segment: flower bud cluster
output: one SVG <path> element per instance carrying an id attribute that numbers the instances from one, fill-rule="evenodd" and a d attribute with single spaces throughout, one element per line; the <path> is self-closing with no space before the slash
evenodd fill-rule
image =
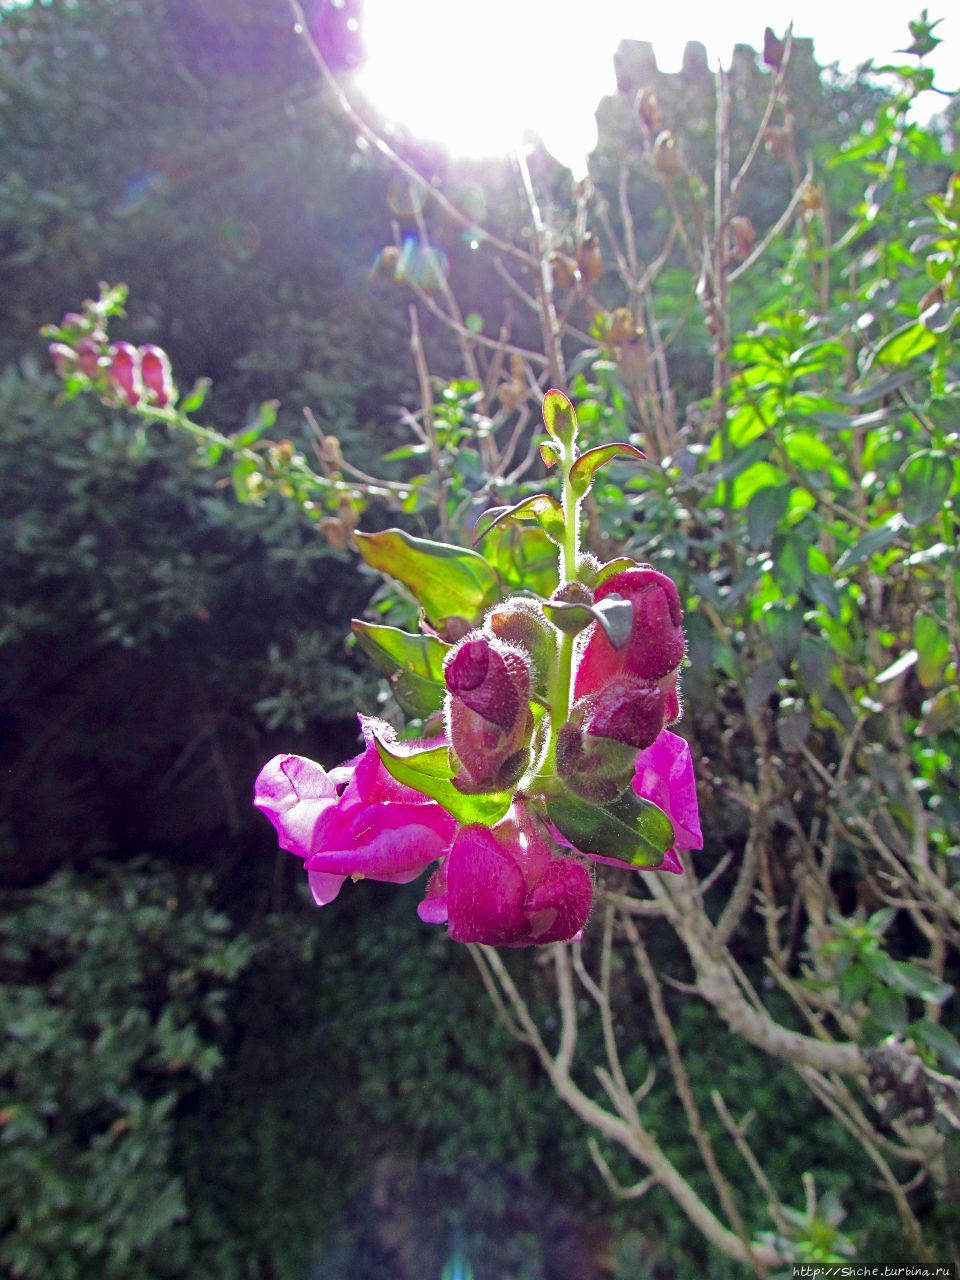
<path id="1" fill-rule="evenodd" d="M 69 339 L 50 342 L 48 349 L 57 371 L 64 380 L 78 374 L 88 379 L 109 401 L 125 403 L 131 406 L 152 405 L 163 408 L 173 403 L 176 398 L 169 357 L 163 349 L 152 344 L 137 346 L 124 341 L 109 343 L 105 331 L 82 314 L 66 313 L 57 332 Z"/>
<path id="2" fill-rule="evenodd" d="M 671 578 L 645 565 L 617 573 L 602 583 L 594 593 L 594 604 L 615 596 L 631 602 L 631 631 L 625 643 L 616 648 L 598 621 L 579 637 L 574 680 L 574 701 L 568 721 L 561 727 L 557 747 L 557 772 L 577 794 L 594 803 L 609 803 L 630 784 L 636 753 L 652 745 L 666 726 L 679 717 L 678 675 L 685 649 L 680 598 Z"/>

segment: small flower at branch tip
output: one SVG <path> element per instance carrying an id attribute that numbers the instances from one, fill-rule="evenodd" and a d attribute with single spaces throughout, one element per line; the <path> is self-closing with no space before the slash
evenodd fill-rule
<path id="1" fill-rule="evenodd" d="M 588 919 L 594 889 L 589 872 L 579 859 L 561 853 L 546 828 L 517 800 L 505 818 L 491 828 L 471 823 L 459 829 L 450 851 L 433 876 L 417 912 L 426 923 L 446 923 L 451 940 L 496 946 L 519 947 L 569 940 L 579 935 Z"/>
<path id="2" fill-rule="evenodd" d="M 147 344 L 139 348 L 140 370 L 143 389 L 148 399 L 162 408 L 170 403 L 174 395 L 171 367 L 169 358 L 164 350 L 152 344 Z"/>

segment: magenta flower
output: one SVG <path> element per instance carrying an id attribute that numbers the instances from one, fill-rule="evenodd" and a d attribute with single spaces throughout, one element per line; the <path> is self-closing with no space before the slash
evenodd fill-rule
<path id="1" fill-rule="evenodd" d="M 449 849 L 458 825 L 452 816 L 425 795 L 395 781 L 386 771 L 372 742 L 373 731 L 388 742 L 396 735 L 384 723 L 360 717 L 366 743 L 364 753 L 328 774 L 319 764 L 299 756 L 277 756 L 263 768 L 255 785 L 254 805 L 263 811 L 277 830 L 280 846 L 304 859 L 312 893 L 319 906 L 335 899 L 347 875 L 406 884 Z"/>
<path id="2" fill-rule="evenodd" d="M 575 679 L 574 697 L 578 698 L 596 691 L 614 677 L 628 675 L 647 681 L 660 682 L 668 701 L 668 714 L 676 704 L 675 678 L 671 681 L 684 656 L 685 644 L 682 624 L 683 613 L 677 588 L 669 577 L 648 566 L 624 571 L 610 577 L 597 588 L 593 596 L 596 603 L 615 593 L 632 602 L 633 610 L 631 634 L 625 645 L 617 650 L 597 622 L 583 633 Z"/>
<path id="3" fill-rule="evenodd" d="M 591 908 L 593 886 L 588 870 L 577 858 L 562 856 L 544 827 L 517 801 L 504 819 L 491 828 L 473 823 L 460 828 L 449 853 L 431 879 L 418 912 L 426 923 L 447 923 L 449 935 L 455 941 L 514 947 L 569 940 L 581 932 Z"/>
<path id="4" fill-rule="evenodd" d="M 638 795 L 658 805 L 673 824 L 676 840 L 659 869 L 682 871 L 677 852 L 703 848 L 703 841 L 692 758 L 689 746 L 685 740 L 664 729 L 653 744 L 638 754 L 633 785 Z"/>

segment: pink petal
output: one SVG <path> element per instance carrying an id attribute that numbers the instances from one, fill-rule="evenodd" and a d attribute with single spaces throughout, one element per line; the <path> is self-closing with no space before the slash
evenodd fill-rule
<path id="1" fill-rule="evenodd" d="M 685 740 L 664 729 L 653 744 L 638 754 L 633 787 L 640 796 L 658 805 L 672 821 L 676 835 L 676 848 L 680 850 L 703 848 L 703 841 L 692 758 L 689 747 Z"/>
<path id="2" fill-rule="evenodd" d="M 304 858 L 311 854 L 319 825 L 326 811 L 337 801 L 337 789 L 320 765 L 304 757 L 279 755 L 275 757 L 265 766 L 256 780 L 254 805 L 266 815 L 276 828 L 280 847 Z"/>
<path id="3" fill-rule="evenodd" d="M 320 872 L 308 872 L 308 878 L 309 886 L 315 903 L 319 906 L 326 906 L 337 897 L 344 881 L 344 876 L 327 874 Z"/>
<path id="4" fill-rule="evenodd" d="M 471 824 L 460 829 L 447 861 L 449 936 L 456 941 L 500 945 L 516 943 L 530 934 L 523 908 L 526 892 L 524 878 L 516 862 L 500 845 L 489 828 Z"/>

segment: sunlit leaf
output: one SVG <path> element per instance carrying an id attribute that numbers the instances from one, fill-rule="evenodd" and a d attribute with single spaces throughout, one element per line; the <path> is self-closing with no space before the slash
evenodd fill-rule
<path id="1" fill-rule="evenodd" d="M 837 572 L 842 572 L 858 564 L 888 547 L 896 539 L 903 529 L 905 522 L 902 515 L 898 514 L 891 517 L 881 525 L 865 534 L 841 555 L 835 567 Z"/>
<path id="2" fill-rule="evenodd" d="M 549 596 L 559 584 L 558 558 L 555 544 L 539 526 L 505 522 L 488 531 L 484 539 L 484 554 L 487 561 L 497 572 L 505 588 L 511 588 L 515 591 L 525 590 L 541 596 Z"/>
<path id="3" fill-rule="evenodd" d="M 915 616 L 913 631 L 914 644 L 918 653 L 918 677 L 924 688 L 932 688 L 941 678 L 943 669 L 949 657 L 950 647 L 948 634 L 931 615 L 920 613 Z"/>
<path id="4" fill-rule="evenodd" d="M 645 461 L 645 454 L 637 448 L 626 443 L 615 443 L 595 447 L 587 450 L 575 461 L 570 471 L 570 481 L 577 497 L 582 497 L 589 489 L 593 479 L 597 472 L 615 458 L 621 457 L 636 461 Z"/>
<path id="5" fill-rule="evenodd" d="M 474 620 L 497 598 L 499 587 L 496 572 L 484 557 L 473 551 L 451 545 L 413 537 L 398 529 L 390 529 L 377 533 L 355 535 L 361 555 L 370 566 L 406 585 L 434 624 L 455 615 Z"/>
<path id="6" fill-rule="evenodd" d="M 489 531 L 506 521 L 535 521 L 554 542 L 561 544 L 563 540 L 565 524 L 563 509 L 557 499 L 547 494 L 536 494 L 525 498 L 513 506 L 492 508 L 481 514 L 475 526 L 473 540 L 476 545 Z"/>
<path id="7" fill-rule="evenodd" d="M 374 744 L 384 766 L 395 780 L 413 788 L 433 799 L 461 823 L 475 822 L 491 825 L 506 813 L 513 798 L 511 792 L 494 793 L 479 795 L 466 795 L 457 790 L 452 781 L 455 772 L 451 768 L 448 748 L 444 746 L 413 752 L 404 749 L 402 743 L 386 744 L 374 735 Z"/>
<path id="8" fill-rule="evenodd" d="M 919 322 L 911 322 L 897 330 L 881 342 L 872 353 L 872 363 L 896 367 L 906 365 L 936 344 L 936 336 Z"/>
<path id="9" fill-rule="evenodd" d="M 543 405 L 543 420 L 549 434 L 561 445 L 568 445 L 574 440 L 577 428 L 577 418 L 572 402 L 560 389 L 552 388 L 546 394 Z"/>

